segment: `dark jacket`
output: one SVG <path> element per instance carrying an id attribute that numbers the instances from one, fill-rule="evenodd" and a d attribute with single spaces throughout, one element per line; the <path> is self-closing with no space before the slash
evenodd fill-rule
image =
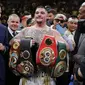
<path id="1" fill-rule="evenodd" d="M 4 51 L 0 51 L 0 85 L 5 85 L 5 64 L 4 60 L 5 54 L 4 56 L 5 53 L 8 49 L 8 33 L 7 29 L 4 25 L 0 24 L 0 43 L 1 43 L 5 46 L 5 50 Z"/>
<path id="2" fill-rule="evenodd" d="M 76 55 L 74 55 L 74 59 L 77 64 L 78 64 L 80 69 L 83 76 L 83 85 L 85 85 L 85 34 L 81 34 L 80 39 L 79 37 L 78 47 L 78 51 Z"/>
<path id="3" fill-rule="evenodd" d="M 6 56 L 8 56 L 8 57 L 5 58 L 5 62 L 7 63 L 5 65 L 6 65 L 6 85 L 19 85 L 20 76 L 17 76 L 12 72 L 12 70 L 10 69 L 8 64 L 9 63 L 9 58 L 10 56 L 9 56 L 10 46 L 9 46 L 9 49 L 8 52 L 6 53 Z M 10 34 L 10 32 L 8 31 L 8 42 L 10 42 L 10 41 L 14 37 Z M 8 29 L 7 29 L 8 30 Z"/>

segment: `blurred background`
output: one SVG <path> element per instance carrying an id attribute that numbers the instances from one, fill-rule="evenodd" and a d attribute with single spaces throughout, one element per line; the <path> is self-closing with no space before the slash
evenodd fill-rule
<path id="1" fill-rule="evenodd" d="M 63 13 L 65 13 L 67 15 L 77 15 L 78 13 L 79 6 L 80 6 L 83 1 L 84 3 L 84 0 L 0 0 L 0 4 L 2 7 L 2 18 L 1 16 L 2 23 L 5 23 L 7 19 L 10 14 L 15 13 L 19 15 L 20 17 L 24 15 L 25 14 L 29 14 L 30 12 L 33 16 L 35 8 L 40 5 L 42 5 L 49 9 L 50 7 L 56 10 L 56 12 Z"/>

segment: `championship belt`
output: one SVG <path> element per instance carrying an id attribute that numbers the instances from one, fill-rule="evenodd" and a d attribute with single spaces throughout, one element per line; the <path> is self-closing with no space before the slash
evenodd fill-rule
<path id="1" fill-rule="evenodd" d="M 10 54 L 9 62 L 9 66 L 16 75 L 18 74 L 19 75 L 26 77 L 32 76 L 34 72 L 33 59 L 32 61 L 31 48 L 30 50 L 31 46 L 32 42 L 31 44 L 32 39 L 30 38 L 26 38 L 28 39 L 22 39 L 19 41 L 14 41 L 10 49 L 9 55 Z"/>
<path id="2" fill-rule="evenodd" d="M 56 44 L 55 38 L 52 36 L 47 35 L 45 36 L 44 37 L 38 49 L 36 56 L 36 64 L 39 66 L 49 67 L 50 66 L 51 67 L 55 65 L 58 54 Z"/>
<path id="3" fill-rule="evenodd" d="M 65 43 L 59 42 L 58 43 L 57 47 L 58 49 L 58 56 L 56 60 L 56 64 L 54 68 L 52 70 L 52 75 L 51 73 L 52 77 L 58 77 L 62 75 L 64 75 L 62 74 L 66 71 L 67 67 L 67 54 L 66 47 Z"/>

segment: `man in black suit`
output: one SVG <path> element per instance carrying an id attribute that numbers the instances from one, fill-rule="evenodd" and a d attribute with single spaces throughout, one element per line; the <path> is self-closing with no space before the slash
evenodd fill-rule
<path id="1" fill-rule="evenodd" d="M 16 14 L 11 14 L 9 17 L 7 22 L 8 26 L 8 42 L 18 33 L 16 32 L 20 23 L 20 19 L 18 15 Z M 20 80 L 19 76 L 16 76 L 11 70 L 8 65 L 9 59 L 9 58 L 8 56 L 6 59 L 6 69 L 7 69 L 6 73 L 7 71 L 6 76 L 6 85 L 19 85 L 19 78 Z M 6 54 L 9 56 L 9 52 Z"/>
<path id="2" fill-rule="evenodd" d="M 16 14 L 11 14 L 8 19 L 7 24 L 8 22 L 8 37 L 9 37 L 8 41 L 9 41 L 17 34 L 17 30 L 19 26 L 20 22 L 20 19 L 18 15 Z"/>
<path id="3" fill-rule="evenodd" d="M 5 56 L 5 54 L 8 49 L 8 33 L 6 27 L 4 25 L 0 24 L 0 85 L 5 85 L 5 65 L 4 58 L 7 57 L 9 56 Z M 1 5 L 0 7 L 0 18 L 1 16 Z"/>
<path id="4" fill-rule="evenodd" d="M 84 85 L 85 85 L 85 44 L 84 46 L 85 42 L 85 2 L 83 3 L 82 4 L 79 9 L 79 13 L 78 17 L 79 19 L 78 23 L 78 27 L 76 31 L 75 35 L 74 39 L 75 37 L 76 47 L 74 51 L 76 52 L 74 56 L 73 57 L 75 62 L 74 69 L 74 85 L 82 85 L 79 83 L 81 82 L 84 84 L 81 84 Z"/>

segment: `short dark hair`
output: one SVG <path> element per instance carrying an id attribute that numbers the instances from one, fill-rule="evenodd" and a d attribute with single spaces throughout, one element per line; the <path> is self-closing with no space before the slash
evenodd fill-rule
<path id="1" fill-rule="evenodd" d="M 42 8 L 46 10 L 47 11 L 44 6 L 40 5 L 41 6 L 37 6 L 36 9 L 38 8 Z"/>
<path id="2" fill-rule="evenodd" d="M 55 15 L 56 14 L 56 10 L 54 9 L 49 9 L 48 13 L 51 13 Z"/>

